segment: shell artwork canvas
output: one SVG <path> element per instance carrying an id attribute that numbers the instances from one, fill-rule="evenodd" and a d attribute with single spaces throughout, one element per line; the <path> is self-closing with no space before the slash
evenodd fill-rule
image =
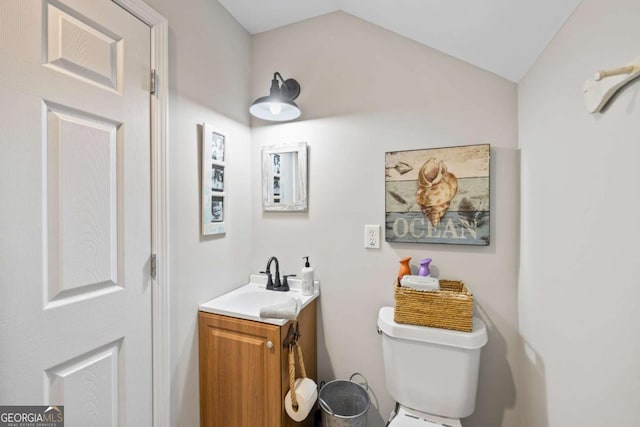
<path id="1" fill-rule="evenodd" d="M 387 152 L 385 158 L 385 240 L 391 242 L 436 243 L 486 246 L 490 241 L 490 144 L 475 145 L 405 151 Z"/>

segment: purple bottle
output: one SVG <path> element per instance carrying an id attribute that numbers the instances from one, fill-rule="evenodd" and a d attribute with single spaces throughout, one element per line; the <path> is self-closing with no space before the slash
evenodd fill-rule
<path id="1" fill-rule="evenodd" d="M 425 258 L 420 260 L 420 266 L 417 275 L 420 276 L 430 276 L 430 270 L 429 266 L 432 260 L 431 258 Z"/>

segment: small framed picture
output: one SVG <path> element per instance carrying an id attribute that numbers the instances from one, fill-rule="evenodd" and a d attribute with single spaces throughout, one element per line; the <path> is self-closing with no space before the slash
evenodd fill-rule
<path id="1" fill-rule="evenodd" d="M 224 191 L 224 167 L 216 164 L 211 164 L 211 191 Z"/>
<path id="2" fill-rule="evenodd" d="M 220 196 L 212 195 L 211 198 L 211 218 L 210 223 L 216 223 L 223 222 L 224 218 L 224 197 Z"/>
<path id="3" fill-rule="evenodd" d="M 212 161 L 225 162 L 225 137 L 219 133 L 216 132 L 211 129 L 207 132 L 208 142 L 210 146 L 211 153 L 210 154 Z M 207 127 L 206 123 L 204 127 Z"/>
<path id="4" fill-rule="evenodd" d="M 225 224 L 225 179 L 226 157 L 226 139 L 223 134 L 214 130 L 212 126 L 205 123 L 202 126 L 202 174 L 201 178 L 202 196 L 202 235 L 213 235 L 222 234 L 226 233 Z"/>

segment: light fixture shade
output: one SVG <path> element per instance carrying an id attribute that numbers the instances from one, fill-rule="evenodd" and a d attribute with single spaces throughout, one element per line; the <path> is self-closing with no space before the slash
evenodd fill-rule
<path id="1" fill-rule="evenodd" d="M 273 121 L 286 121 L 295 119 L 299 117 L 301 113 L 301 111 L 297 105 L 293 101 L 279 97 L 274 97 L 269 95 L 257 99 L 250 107 L 250 112 L 253 116 L 264 120 Z M 276 112 L 280 109 L 279 113 Z"/>
<path id="2" fill-rule="evenodd" d="M 292 101 L 297 98 L 300 93 L 300 84 L 294 79 L 283 79 L 279 72 L 275 72 L 271 82 L 270 95 L 261 97 L 252 103 L 249 110 L 251 115 L 260 119 L 271 121 L 288 121 L 298 118 L 301 114 L 301 109 Z"/>

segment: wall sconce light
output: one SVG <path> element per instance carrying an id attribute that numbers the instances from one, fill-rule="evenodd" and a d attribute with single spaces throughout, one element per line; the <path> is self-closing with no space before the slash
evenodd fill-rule
<path id="1" fill-rule="evenodd" d="M 300 116 L 301 111 L 297 105 L 292 101 L 298 97 L 300 90 L 300 84 L 294 79 L 283 79 L 279 72 L 275 72 L 272 81 L 269 96 L 261 97 L 254 101 L 250 107 L 250 112 L 253 116 L 264 120 L 273 121 L 286 121 L 295 119 Z"/>

